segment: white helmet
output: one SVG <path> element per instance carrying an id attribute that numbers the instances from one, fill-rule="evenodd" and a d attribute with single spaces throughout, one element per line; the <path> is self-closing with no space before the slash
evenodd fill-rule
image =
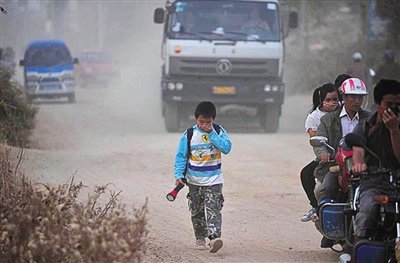
<path id="1" fill-rule="evenodd" d="M 355 52 L 352 56 L 353 60 L 357 61 L 361 61 L 362 60 L 362 56 L 360 52 Z"/>
<path id="2" fill-rule="evenodd" d="M 368 94 L 367 89 L 365 83 L 361 80 L 357 78 L 349 78 L 343 82 L 339 90 L 341 94 L 353 94 L 364 95 Z"/>

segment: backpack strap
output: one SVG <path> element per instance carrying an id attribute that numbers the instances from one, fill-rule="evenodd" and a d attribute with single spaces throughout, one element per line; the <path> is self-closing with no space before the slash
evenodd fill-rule
<path id="1" fill-rule="evenodd" d="M 186 130 L 187 144 L 187 160 L 189 160 L 190 154 L 190 143 L 193 136 L 193 127 L 191 127 Z M 184 179 L 187 171 L 188 161 L 187 163 L 183 174 L 184 177 Z"/>
<path id="2" fill-rule="evenodd" d="M 187 151 L 188 149 L 187 157 L 189 160 L 190 152 L 190 143 L 193 136 L 193 127 L 191 127 L 186 130 L 187 144 Z"/>
<path id="3" fill-rule="evenodd" d="M 213 123 L 213 126 L 214 130 L 218 133 L 216 134 L 220 134 L 221 128 L 218 124 Z"/>

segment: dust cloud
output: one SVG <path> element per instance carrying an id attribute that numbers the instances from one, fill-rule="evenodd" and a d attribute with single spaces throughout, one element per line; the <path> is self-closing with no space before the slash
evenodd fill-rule
<path id="1" fill-rule="evenodd" d="M 139 132 L 165 132 L 164 122 L 161 112 L 161 48 L 163 25 L 153 23 L 153 13 L 156 7 L 164 7 L 165 1 L 67 1 L 51 2 L 27 1 L 18 5 L 14 2 L 7 2 L 5 6 L 9 12 L 7 18 L 2 17 L 2 31 L 1 46 L 11 45 L 16 51 L 17 59 L 22 59 L 25 47 L 33 40 L 54 38 L 64 40 L 70 48 L 73 57 L 78 57 L 83 50 L 92 50 L 101 49 L 110 53 L 115 61 L 115 68 L 119 73 L 108 87 L 98 85 L 87 88 L 77 87 L 77 103 L 95 103 L 98 107 L 98 118 L 106 118 L 103 122 L 107 123 L 107 118 L 116 118 L 118 123 L 117 127 L 107 127 L 109 133 L 123 130 Z M 298 98 L 286 97 L 282 110 L 279 132 L 298 132 L 302 126 L 308 102 L 303 105 L 303 97 Z M 251 132 L 263 131 L 259 128 L 258 119 L 252 123 L 246 123 L 242 126 Z M 237 124 L 252 118 L 251 116 L 236 115 L 230 123 Z M 192 123 L 193 118 L 181 125 L 182 129 Z M 19 68 L 18 79 L 22 83 L 22 68 Z M 93 127 L 99 130 L 103 127 Z"/>
<path id="2" fill-rule="evenodd" d="M 164 6 L 165 1 L 60 1 L 56 2 L 48 1 L 28 1 L 18 4 L 14 1 L 3 4 L 8 11 L 7 17 L 1 16 L 1 46 L 11 46 L 16 52 L 16 60 L 22 59 L 26 47 L 31 41 L 45 39 L 59 39 L 64 40 L 70 49 L 73 57 L 78 57 L 83 50 L 104 50 L 112 56 L 117 76 L 107 88 L 102 85 L 96 85 L 86 88 L 78 86 L 76 90 L 77 96 L 77 103 L 85 103 L 89 100 L 99 106 L 99 112 L 106 112 L 111 116 L 120 119 L 121 125 L 139 131 L 164 131 L 161 113 L 161 89 L 160 91 L 162 25 L 153 24 L 153 13 L 155 8 Z M 17 75 L 18 82 L 23 83 L 22 67 L 19 67 Z M 116 130 L 123 127 L 115 127 Z"/>
<path id="3" fill-rule="evenodd" d="M 146 1 L 130 1 L 132 2 L 114 3 L 105 2 L 108 6 L 113 5 L 124 5 L 119 7 L 115 7 L 116 11 L 110 11 L 107 21 L 120 21 L 122 17 L 130 17 L 127 22 L 122 21 L 118 25 L 122 27 L 119 32 L 121 34 L 108 34 L 111 36 L 105 36 L 104 43 L 108 44 L 108 49 L 118 63 L 119 75 L 105 92 L 104 103 L 108 108 L 111 115 L 120 120 L 123 127 L 117 128 L 132 130 L 139 132 L 164 131 L 163 120 L 161 114 L 161 91 L 160 87 L 161 77 L 161 50 L 162 26 L 153 23 L 153 12 L 156 7 L 162 7 L 164 2 Z"/>

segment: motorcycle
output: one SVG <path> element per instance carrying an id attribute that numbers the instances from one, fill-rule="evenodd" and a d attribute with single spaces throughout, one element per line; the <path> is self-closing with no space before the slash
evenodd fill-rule
<path id="1" fill-rule="evenodd" d="M 363 144 L 358 136 L 354 134 L 348 134 L 345 139 L 347 146 L 355 146 L 362 147 L 373 156 L 379 160 L 379 166 L 377 169 L 363 173 L 360 177 L 369 178 L 378 178 L 380 182 L 386 182 L 387 188 L 389 194 L 377 195 L 375 196 L 375 200 L 380 206 L 379 218 L 376 233 L 373 237 L 368 240 L 361 240 L 355 243 L 352 253 L 351 262 L 360 263 L 385 262 L 392 263 L 400 261 L 400 211 L 399 207 L 400 201 L 400 175 L 394 171 L 389 170 L 382 167 L 380 158 L 374 153 L 366 147 Z"/>
<path id="2" fill-rule="evenodd" d="M 335 241 L 335 243 L 340 245 L 342 249 L 335 249 L 333 246 L 331 249 L 336 252 L 347 252 L 351 250 L 354 244 L 354 220 L 358 207 L 357 198 L 354 197 L 357 196 L 359 183 L 359 178 L 355 177 L 351 174 L 352 160 L 352 150 L 348 147 L 343 138 L 340 142 L 337 151 L 327 143 L 328 139 L 326 137 L 318 136 L 313 136 L 310 140 L 311 145 L 315 147 L 325 146 L 331 150 L 334 153 L 335 159 L 330 161 L 334 164 L 328 169 L 332 173 L 338 173 L 338 178 L 339 192 L 337 198 L 334 200 L 327 199 L 320 202 L 318 212 L 318 220 L 316 223 L 316 227 L 325 237 Z"/>

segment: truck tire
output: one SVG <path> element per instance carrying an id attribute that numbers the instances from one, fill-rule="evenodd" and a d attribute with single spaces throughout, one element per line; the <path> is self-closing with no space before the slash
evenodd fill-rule
<path id="1" fill-rule="evenodd" d="M 165 110 L 164 115 L 165 127 L 168 133 L 169 132 L 175 132 L 178 130 L 179 122 L 179 118 L 178 105 L 175 103 L 167 103 L 169 102 L 165 103 Z"/>
<path id="2" fill-rule="evenodd" d="M 266 133 L 276 133 L 279 127 L 279 123 L 280 111 L 279 107 L 267 106 L 263 106 L 258 108 L 258 113 L 260 120 L 261 127 L 263 128 Z"/>

